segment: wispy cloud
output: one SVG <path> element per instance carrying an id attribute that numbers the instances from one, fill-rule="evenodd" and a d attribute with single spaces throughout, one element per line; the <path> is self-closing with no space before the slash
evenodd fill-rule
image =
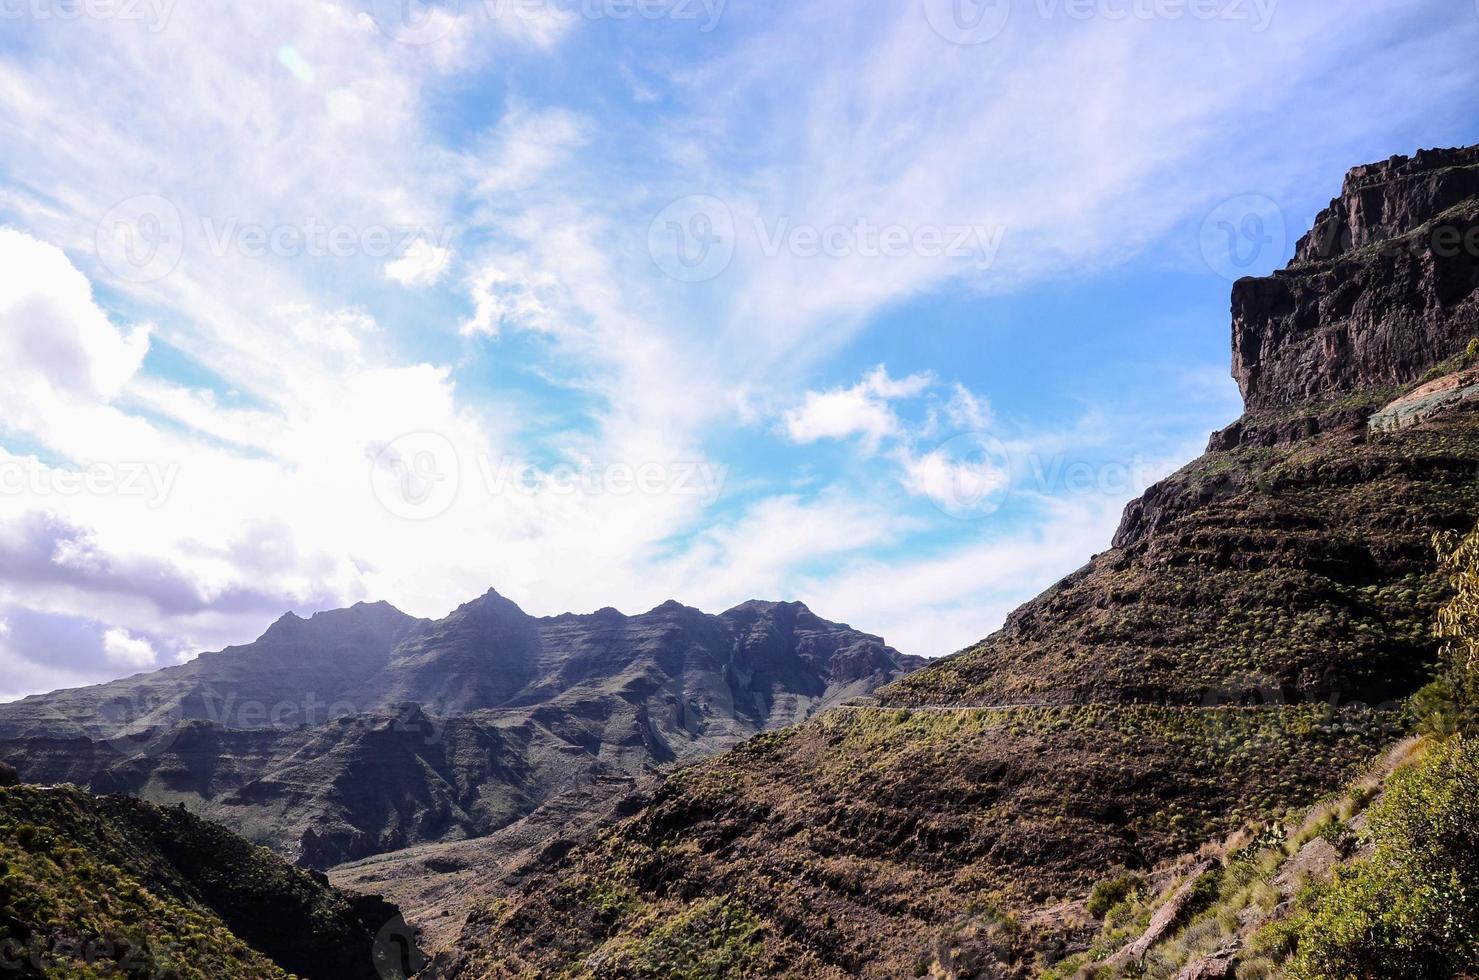
<path id="1" fill-rule="evenodd" d="M 1013 322 L 989 297 L 1033 295 L 1141 260 L 1172 268 L 1199 260 L 1186 226 L 1235 193 L 1305 202 L 1346 165 L 1452 128 L 1455 106 L 1473 107 L 1475 19 L 1436 5 L 1279 5 L 1263 31 L 1232 23 L 1053 20 L 1022 7 L 988 43 L 952 44 L 919 5 L 706 5 L 697 24 L 561 16 L 551 5 L 436 5 L 412 24 L 383 19 L 397 4 L 263 0 L 224 7 L 163 3 L 154 22 L 23 20 L 0 41 L 0 330 L 0 439 L 3 659 L 19 690 L 90 679 L 253 635 L 276 611 L 378 597 L 432 615 L 493 584 L 538 612 L 682 599 L 716 605 L 758 594 L 795 595 L 925 653 L 965 645 L 1026 593 L 1104 542 L 1119 504 L 1226 401 L 1175 422 L 1125 398 L 1065 413 L 1049 393 L 1031 402 L 992 361 L 1055 357 L 1027 341 L 998 342 Z M 998 439 L 1012 495 L 992 520 L 958 520 L 959 487 L 985 488 L 1001 471 Z M 976 331 L 948 338 L 931 303 L 945 294 L 969 303 Z M 1107 465 L 1149 452 L 1153 465 L 1106 482 Z M 1066 491 L 1072 462 L 1100 476 L 1087 493 Z M 49 667 L 40 651 L 61 637 L 77 660 Z M 1348 120 L 1348 127 L 1308 127 L 1307 117 Z"/>

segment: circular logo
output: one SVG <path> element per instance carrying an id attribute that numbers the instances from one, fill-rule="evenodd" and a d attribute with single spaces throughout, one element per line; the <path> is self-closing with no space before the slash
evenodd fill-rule
<path id="1" fill-rule="evenodd" d="M 1236 197 L 1224 202 L 1212 211 L 1203 222 L 1200 233 L 1200 248 L 1206 264 L 1217 274 L 1231 281 L 1272 269 L 1284 256 L 1287 243 L 1287 225 L 1283 211 L 1275 201 L 1263 195 L 1248 194 Z"/>
<path id="2" fill-rule="evenodd" d="M 732 260 L 735 249 L 735 221 L 729 208 L 721 199 L 708 195 L 689 195 L 673 202 L 659 212 L 650 225 L 648 239 L 649 251 L 658 268 L 675 280 L 692 283 L 712 280 L 724 272 Z"/>
<path id="3" fill-rule="evenodd" d="M 1006 26 L 1011 14 L 1011 0 L 923 0 L 926 18 L 935 32 L 945 40 L 962 45 L 975 45 L 987 42 L 1000 35 Z"/>
<path id="4" fill-rule="evenodd" d="M 427 520 L 444 514 L 456 499 L 460 485 L 460 465 L 455 446 L 443 435 L 433 432 L 414 432 L 402 436 L 372 453 L 371 474 L 372 488 L 378 500 L 393 515 L 408 520 Z"/>
<path id="5" fill-rule="evenodd" d="M 384 980 L 409 980 L 426 967 L 429 961 L 417 944 L 417 930 L 406 922 L 403 916 L 397 915 L 378 931 L 372 950 L 372 957 L 379 976 Z"/>
<path id="6" fill-rule="evenodd" d="M 408 45 L 423 46 L 441 41 L 449 34 L 461 11 L 461 0 L 442 0 L 434 3 L 429 0 L 369 0 L 371 16 L 382 33 L 393 40 Z"/>
<path id="7" fill-rule="evenodd" d="M 147 194 L 134 196 L 116 205 L 108 211 L 96 229 L 95 244 L 100 261 L 114 275 L 123 280 L 136 283 L 156 282 L 168 276 L 179 265 L 184 249 L 184 224 L 178 208 L 169 200 L 158 195 Z"/>
<path id="8" fill-rule="evenodd" d="M 980 519 L 995 513 L 1005 501 L 1012 485 L 1012 469 L 1010 457 L 1001 441 L 985 432 L 966 432 L 952 437 L 910 464 L 908 477 L 912 490 L 926 496 L 949 516 L 961 519 Z"/>
<path id="9" fill-rule="evenodd" d="M 183 713 L 177 701 L 167 694 L 146 689 L 116 696 L 101 704 L 98 715 L 109 727 L 110 734 L 98 741 L 125 758 L 156 757 L 167 752 L 178 738 Z"/>

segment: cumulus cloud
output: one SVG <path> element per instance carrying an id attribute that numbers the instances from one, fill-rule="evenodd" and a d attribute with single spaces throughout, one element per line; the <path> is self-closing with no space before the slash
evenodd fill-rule
<path id="1" fill-rule="evenodd" d="M 138 370 L 149 348 L 149 326 L 137 325 L 124 329 L 116 328 L 94 303 L 91 285 L 59 249 L 12 228 L 0 227 L 0 361 L 6 365 L 5 410 L 12 417 L 29 413 L 24 404 L 40 397 L 47 405 L 55 399 L 108 401 L 116 397 Z"/>
<path id="2" fill-rule="evenodd" d="M 869 448 L 876 448 L 883 439 L 900 434 L 900 422 L 890 403 L 895 400 L 917 396 L 932 384 L 932 376 L 922 373 L 895 380 L 881 364 L 854 386 L 806 393 L 802 404 L 784 415 L 784 428 L 788 437 L 795 443 L 810 443 L 825 439 L 843 439 L 858 435 Z"/>
<path id="3" fill-rule="evenodd" d="M 423 288 L 435 285 L 442 280 L 451 265 L 452 249 L 430 243 L 423 238 L 418 238 L 409 246 L 401 257 L 386 264 L 384 271 L 387 278 L 408 287 Z"/>
<path id="4" fill-rule="evenodd" d="M 505 328 L 553 332 L 558 326 L 558 309 L 563 300 L 559 279 L 552 274 L 509 271 L 491 262 L 478 274 L 472 288 L 475 313 L 460 326 L 463 335 L 495 337 Z"/>
<path id="5" fill-rule="evenodd" d="M 148 640 L 133 636 L 124 629 L 112 628 L 104 631 L 102 639 L 103 655 L 110 664 L 124 668 L 143 669 L 154 665 L 159 654 Z"/>
<path id="6" fill-rule="evenodd" d="M 998 456 L 977 447 L 963 455 L 959 455 L 946 448 L 938 448 L 916 456 L 909 454 L 904 455 L 904 486 L 912 493 L 926 497 L 947 510 L 980 508 L 1008 489 L 1012 474 L 1004 456 Z"/>

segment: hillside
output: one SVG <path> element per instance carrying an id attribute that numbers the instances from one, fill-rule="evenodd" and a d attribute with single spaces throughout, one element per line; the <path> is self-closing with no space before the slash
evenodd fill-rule
<path id="1" fill-rule="evenodd" d="M 0 789 L 0 969 L 25 977 L 133 976 L 249 980 L 295 976 L 319 980 L 372 980 L 405 975 L 405 958 L 420 959 L 395 908 L 376 898 L 350 897 L 222 829 L 176 808 L 163 809 L 124 797 L 92 797 L 75 788 L 18 785 Z"/>
<path id="2" fill-rule="evenodd" d="M 1246 823 L 1284 815 L 1348 784 L 1411 723 L 1398 703 L 1431 677 L 1438 650 L 1431 623 L 1449 588 L 1432 549 L 1433 532 L 1471 529 L 1479 515 L 1479 375 L 1479 249 L 1452 248 L 1479 228 L 1479 148 L 1421 153 L 1354 170 L 1287 270 L 1234 287 L 1234 372 L 1244 392 L 1247 414 L 1212 438 L 1208 453 L 1131 504 L 1111 549 L 1012 615 L 999 634 L 880 691 L 881 707 L 839 710 L 683 771 L 588 832 L 555 843 L 499 879 L 451 952 L 436 958 L 434 977 L 1028 976 L 1089 948 L 1100 926 L 1083 908 L 1092 884 L 1126 872 L 1144 873 Z"/>
<path id="3" fill-rule="evenodd" d="M 1195 704 L 1248 697 L 1381 702 L 1411 693 L 1426 677 L 1434 649 L 1429 627 L 1444 588 L 1429 545 L 1433 531 L 1467 529 L 1479 508 L 1479 420 L 1470 400 L 1479 390 L 1473 341 L 1479 328 L 1479 149 L 1437 151 L 1358 168 L 1300 245 L 1292 265 L 1268 278 L 1239 280 L 1232 291 L 1234 374 L 1246 398 L 1246 415 L 1212 437 L 1209 451 L 1129 505 L 1111 549 L 1012 615 L 1003 629 L 980 644 L 891 688 L 883 699 L 890 704 L 1129 701 Z"/>
<path id="4" fill-rule="evenodd" d="M 805 719 L 820 709 L 869 692 L 921 664 L 868 635 L 821 619 L 801 604 L 749 602 L 715 617 L 672 601 L 637 617 L 606 609 L 590 615 L 535 618 L 493 591 L 436 622 L 412 618 L 383 603 L 317 614 L 309 620 L 287 614 L 252 644 L 205 654 L 184 665 L 85 689 L 58 692 L 0 706 L 0 753 L 33 782 L 70 782 L 100 793 L 126 793 L 163 804 L 180 804 L 306 866 L 322 867 L 423 843 L 477 838 L 509 826 L 551 800 L 598 786 L 622 788 L 651 768 L 719 752 L 756 733 Z"/>

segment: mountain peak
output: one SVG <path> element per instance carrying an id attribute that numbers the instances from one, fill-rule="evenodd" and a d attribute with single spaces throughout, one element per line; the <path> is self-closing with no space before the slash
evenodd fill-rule
<path id="1" fill-rule="evenodd" d="M 271 638 L 278 638 L 290 635 L 298 629 L 306 620 L 293 611 L 289 610 L 268 627 L 259 638 L 259 642 Z"/>
<path id="2" fill-rule="evenodd" d="M 692 607 L 687 606 L 675 599 L 668 599 L 658 606 L 648 611 L 647 615 L 652 615 L 662 613 L 672 614 L 673 613 L 700 613 L 700 611 Z"/>
<path id="3" fill-rule="evenodd" d="M 798 601 L 751 599 L 738 604 L 725 612 L 732 613 L 749 611 L 758 612 L 767 612 L 779 609 L 787 609 L 797 613 L 813 613 L 804 602 Z"/>
<path id="4" fill-rule="evenodd" d="M 521 617 L 526 615 L 522 609 L 516 603 L 500 594 L 495 588 L 489 588 L 484 594 L 458 607 L 457 612 L 474 613 L 485 615 L 511 615 Z"/>

